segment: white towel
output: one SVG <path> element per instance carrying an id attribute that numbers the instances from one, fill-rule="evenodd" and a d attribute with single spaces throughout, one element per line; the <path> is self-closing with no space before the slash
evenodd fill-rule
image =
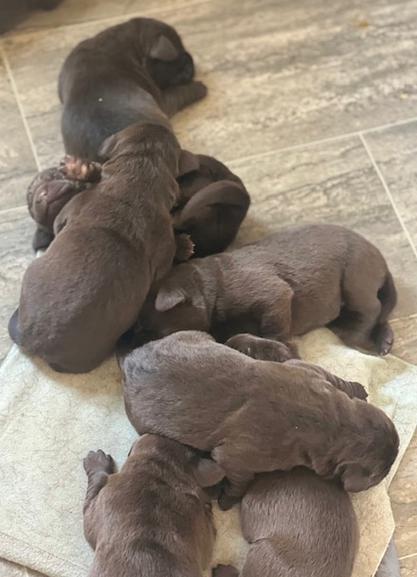
<path id="1" fill-rule="evenodd" d="M 135 435 L 124 413 L 118 367 L 113 358 L 91 373 L 84 375 L 61 375 L 47 368 L 44 363 L 25 356 L 14 346 L 0 369 L 0 556 L 53 577 L 85 577 L 92 559 L 92 553 L 84 540 L 82 528 L 82 506 L 86 485 L 82 459 L 90 449 L 100 448 L 113 455 L 119 464 L 123 463 Z M 300 353 L 304 359 L 317 363 L 345 378 L 362 382 L 370 391 L 370 400 L 386 410 L 396 423 L 401 439 L 401 457 L 409 443 L 415 427 L 417 410 L 417 368 L 390 356 L 384 359 L 367 355 L 347 348 L 329 331 L 322 329 L 300 339 Z M 354 571 L 354 577 L 373 577 L 392 535 L 394 526 L 385 484 L 357 496 L 353 499 L 361 530 L 360 549 Z M 245 544 L 240 534 L 238 512 L 237 508 L 225 514 L 215 509 L 218 531 L 214 562 L 231 562 L 240 566 L 245 555 Z"/>

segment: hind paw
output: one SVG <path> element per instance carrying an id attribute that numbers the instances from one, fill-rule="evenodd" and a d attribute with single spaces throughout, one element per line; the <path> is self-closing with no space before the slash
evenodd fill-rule
<path id="1" fill-rule="evenodd" d="M 388 323 L 383 324 L 385 325 L 380 325 L 377 329 L 375 337 L 375 342 L 378 354 L 382 356 L 386 355 L 391 351 L 394 341 L 394 335 L 393 331 L 391 327 Z"/>

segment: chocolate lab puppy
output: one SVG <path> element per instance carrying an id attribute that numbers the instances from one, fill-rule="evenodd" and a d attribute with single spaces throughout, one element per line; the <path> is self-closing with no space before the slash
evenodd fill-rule
<path id="1" fill-rule="evenodd" d="M 286 340 L 316 328 L 329 325 L 348 345 L 372 349 L 381 354 L 388 354 L 393 342 L 393 333 L 386 319 L 396 304 L 396 293 L 392 277 L 379 250 L 357 233 L 340 226 L 316 224 L 288 228 L 253 244 L 219 255 L 212 256 L 175 267 L 159 285 L 145 307 L 139 322 L 139 341 L 164 336 L 178 330 L 190 329 L 209 331 L 222 341 L 236 333 L 247 332 L 271 339 Z"/>
<path id="2" fill-rule="evenodd" d="M 349 497 L 342 487 L 333 481 L 324 480 L 306 468 L 297 468 L 290 472 L 275 472 L 259 475 L 249 488 L 241 503 L 241 524 L 244 537 L 251 544 L 240 577 L 351 577 L 359 536 L 356 517 Z M 235 568 L 218 566 L 213 573 L 214 577 L 237 577 L 239 573 Z"/>
<path id="3" fill-rule="evenodd" d="M 129 353 L 120 362 L 124 377 L 124 395 L 127 414 L 136 431 L 162 434 L 200 450 L 207 451 L 226 473 L 228 481 L 221 504 L 225 508 L 242 495 L 256 473 L 291 469 L 297 466 L 306 466 L 325 478 L 339 478 L 346 491 L 362 491 L 378 483 L 387 475 L 398 452 L 398 435 L 392 422 L 381 410 L 355 397 L 366 398 L 363 387 L 357 383 L 350 383 L 337 378 L 322 369 L 294 359 L 281 363 L 255 360 L 213 340 L 209 334 L 194 331 L 184 331 L 150 343 Z"/>
<path id="4" fill-rule="evenodd" d="M 135 443 L 126 462 L 120 472 L 116 473 L 112 458 L 101 451 L 90 452 L 83 463 L 88 477 L 87 493 L 84 505 L 84 526 L 86 539 L 96 552 L 89 577 L 199 577 L 208 566 L 211 558 L 215 535 L 209 498 L 204 488 L 218 483 L 224 474 L 212 460 L 202 457 L 195 451 L 176 442 L 156 435 L 145 435 Z"/>
<path id="5" fill-rule="evenodd" d="M 0 34 L 8 31 L 18 24 L 33 10 L 51 10 L 57 7 L 63 0 L 1 0 L 0 5 Z"/>
<path id="6" fill-rule="evenodd" d="M 184 48 L 180 37 L 172 27 L 162 22 L 147 18 L 135 18 L 126 22 L 109 28 L 77 45 L 65 60 L 59 76 L 59 96 L 63 105 L 62 132 L 66 153 L 85 160 L 99 160 L 99 148 L 107 137 L 134 123 L 141 122 L 160 123 L 169 127 L 168 117 L 186 106 L 206 96 L 206 87 L 200 82 L 193 81 L 194 66 L 192 57 Z"/>
<path id="7" fill-rule="evenodd" d="M 52 367 L 60 371 L 77 373 L 91 371 L 112 352 L 117 340 L 134 323 L 152 283 L 166 274 L 172 265 L 176 250 L 171 213 L 179 197 L 179 190 L 176 181 L 180 149 L 177 140 L 170 130 L 162 126 L 140 123 L 129 127 L 105 141 L 103 153 L 109 160 L 103 164 L 100 182 L 90 189 L 76 195 L 61 211 L 54 222 L 56 238 L 44 255 L 32 262 L 24 275 L 19 307 L 9 323 L 9 331 L 13 340 L 29 353 L 40 356 Z"/>
<path id="8" fill-rule="evenodd" d="M 194 245 L 194 255 L 203 256 L 224 250 L 234 239 L 249 207 L 250 198 L 241 180 L 224 165 L 212 157 L 198 155 L 182 150 L 179 161 L 179 172 L 177 180 L 181 191 L 180 203 L 175 209 L 173 214 L 175 231 L 189 234 Z M 68 156 L 60 165 L 43 171 L 37 175 L 28 188 L 27 197 L 29 211 L 38 226 L 33 243 L 34 250 L 45 249 L 52 242 L 54 221 L 60 211 L 71 198 L 100 179 L 101 165 L 95 162 L 86 162 Z"/>

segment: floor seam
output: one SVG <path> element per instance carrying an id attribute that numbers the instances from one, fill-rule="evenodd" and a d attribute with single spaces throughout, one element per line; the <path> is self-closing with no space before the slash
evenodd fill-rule
<path id="1" fill-rule="evenodd" d="M 417 557 L 417 552 L 415 553 L 414 553 L 399 557 L 399 559 L 400 561 L 412 558 Z"/>
<path id="2" fill-rule="evenodd" d="M 40 171 L 40 164 L 36 149 L 30 129 L 26 118 L 24 112 L 17 88 L 17 87 L 9 61 L 3 43 L 0 43 L 0 54 L 2 58 L 11 87 L 19 112 L 26 134 L 33 156 L 36 166 L 38 171 Z"/>
<path id="3" fill-rule="evenodd" d="M 364 135 L 360 132 L 359 136 L 364 147 L 372 164 L 375 171 L 382 185 L 395 213 L 400 224 L 412 249 L 417 261 L 417 250 L 415 244 L 398 208 L 391 192 L 383 174 L 379 167 L 367 142 Z"/>

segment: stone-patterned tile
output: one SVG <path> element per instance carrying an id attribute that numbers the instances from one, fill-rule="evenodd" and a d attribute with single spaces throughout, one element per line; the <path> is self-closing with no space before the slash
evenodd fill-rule
<path id="1" fill-rule="evenodd" d="M 417 122 L 411 122 L 403 125 L 383 130 L 374 131 L 366 135 L 366 139 L 371 150 L 389 188 L 400 215 L 412 238 L 415 246 L 417 246 L 417 197 L 416 193 L 417 181 L 417 165 L 416 161 L 417 151 Z"/>
<path id="2" fill-rule="evenodd" d="M 406 558 L 400 560 L 401 566 L 401 577 L 415 577 L 417 574 L 417 553 L 411 557 Z"/>
<path id="3" fill-rule="evenodd" d="M 198 111 L 184 111 L 178 130 L 181 138 L 187 146 L 214 154 L 225 160 L 329 137 L 415 116 L 417 112 L 417 70 L 414 65 L 417 30 L 417 3 L 413 0 L 380 0 L 364 2 L 360 0 L 307 0 L 295 2 L 291 0 L 235 0 L 226 3 L 219 0 L 199 5 L 187 13 L 182 12 L 169 17 L 170 22 L 179 26 L 188 44 L 197 56 L 207 80 L 210 92 L 207 101 L 199 105 Z"/>
<path id="4" fill-rule="evenodd" d="M 11 562 L 4 559 L 0 559 L 0 577 L 46 577 L 46 576 L 22 566 Z"/>
<path id="5" fill-rule="evenodd" d="M 376 244 L 386 257 L 396 280 L 399 296 L 395 317 L 407 316 L 417 311 L 417 261 L 383 188 L 359 139 L 354 136 L 339 141 L 267 154 L 259 157 L 234 161 L 228 164 L 244 181 L 252 197 L 252 207 L 240 235 L 240 239 L 251 240 L 287 225 L 309 222 L 320 222 L 336 223 L 350 226 Z"/>
<path id="6" fill-rule="evenodd" d="M 417 70 L 414 64 L 414 47 L 417 36 L 417 4 L 412 0 L 392 1 L 376 0 L 365 5 L 358 0 L 347 3 L 343 0 L 306 0 L 296 3 L 291 0 L 232 0 L 226 3 L 219 0 L 213 0 L 175 9 L 157 10 L 152 3 L 148 13 L 176 26 L 193 54 L 209 88 L 209 95 L 206 100 L 180 114 L 174 123 L 182 142 L 192 149 L 215 154 L 224 160 L 333 136 L 417 115 Z M 55 158 L 59 150 L 59 111 L 56 89 L 57 72 L 66 54 L 78 41 L 119 20 L 108 20 L 16 35 L 7 39 L 6 46 L 26 114 L 43 163 Z"/>
<path id="7" fill-rule="evenodd" d="M 417 365 L 417 316 L 413 316 L 404 318 L 394 318 L 391 323 L 395 334 L 395 340 L 393 350 L 393 354 L 408 362 Z"/>
<path id="8" fill-rule="evenodd" d="M 21 280 L 24 272 L 33 257 L 31 246 L 31 241 L 34 230 L 34 226 L 25 207 L 0 213 L 0 292 L 1 296 L 0 311 L 0 360 L 5 356 L 11 346 L 11 342 L 8 335 L 7 326 L 10 316 L 18 304 Z"/>
<path id="9" fill-rule="evenodd" d="M 62 4 L 52 11 L 44 11 L 40 10 L 31 12 L 29 16 L 18 26 L 17 31 L 30 30 L 60 26 L 120 16 L 146 15 L 151 11 L 154 13 L 160 10 L 173 7 L 178 8 L 185 4 L 186 7 L 200 0 L 89 0 L 88 2 L 84 0 L 63 0 Z"/>
<path id="10" fill-rule="evenodd" d="M 390 494 L 396 526 L 395 539 L 400 557 L 417 553 L 417 431 L 416 431 L 390 487 Z"/>
<path id="11" fill-rule="evenodd" d="M 12 208 L 25 204 L 25 194 L 27 186 L 36 170 L 36 165 L 34 159 L 14 95 L 8 77 L 4 62 L 0 58 L 0 113 L 2 128 L 0 135 L 0 210 Z"/>

